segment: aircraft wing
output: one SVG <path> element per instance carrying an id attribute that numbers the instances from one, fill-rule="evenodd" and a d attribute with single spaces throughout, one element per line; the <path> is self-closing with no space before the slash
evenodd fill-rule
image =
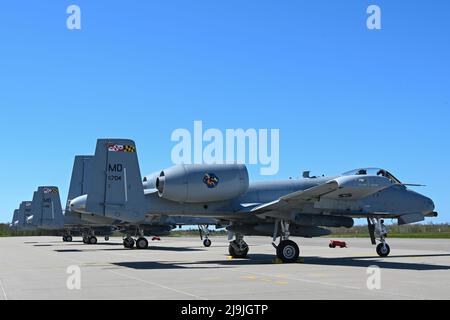
<path id="1" fill-rule="evenodd" d="M 295 192 L 282 197 L 275 201 L 257 206 L 253 208 L 250 212 L 256 214 L 261 214 L 270 211 L 277 211 L 293 206 L 299 205 L 303 205 L 304 203 L 318 199 L 322 196 L 332 192 L 338 189 L 338 185 L 333 180 L 322 185 L 316 186 L 306 190 L 300 191 Z"/>
<path id="2" fill-rule="evenodd" d="M 310 202 L 316 202 L 322 199 L 349 201 L 356 201 L 389 187 L 393 185 L 390 180 L 380 176 L 342 176 L 325 183 L 308 189 L 295 192 L 282 197 L 275 201 L 254 207 L 250 212 L 257 215 L 264 214 L 268 212 L 279 212 L 299 208 Z"/>

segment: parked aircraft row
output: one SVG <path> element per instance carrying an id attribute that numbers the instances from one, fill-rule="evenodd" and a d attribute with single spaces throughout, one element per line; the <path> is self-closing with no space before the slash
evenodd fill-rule
<path id="1" fill-rule="evenodd" d="M 52 186 L 42 186 L 35 191 L 31 201 L 24 201 L 14 213 L 11 228 L 18 231 L 47 230 L 61 231 L 64 242 L 72 242 L 74 235 L 81 236 L 85 244 L 98 244 L 97 236 L 103 236 L 106 242 L 114 232 L 120 232 L 124 234 L 124 247 L 129 248 L 146 249 L 150 244 L 145 236 L 165 236 L 178 226 L 189 225 L 198 225 L 202 240 L 205 247 L 209 247 L 212 243 L 209 237 L 209 226 L 218 224 L 216 220 L 209 218 L 204 218 L 168 216 L 157 216 L 143 221 L 132 223 L 109 218 L 103 218 L 74 211 L 67 208 L 63 212 L 58 187 Z M 79 195 L 83 195 L 86 189 L 86 182 L 89 176 L 90 165 L 93 156 L 76 156 L 73 168 L 67 203 Z"/>
<path id="2" fill-rule="evenodd" d="M 146 248 L 149 244 L 144 235 L 161 231 L 170 231 L 170 226 L 181 224 L 216 225 L 227 226 L 230 243 L 228 253 L 235 258 L 246 258 L 250 249 L 243 237 L 253 235 L 270 236 L 278 258 L 287 263 L 298 261 L 300 248 L 290 237 L 317 237 L 330 234 L 329 227 L 353 227 L 355 218 L 367 218 L 370 239 L 380 257 L 387 257 L 390 253 L 390 248 L 386 241 L 387 231 L 383 224 L 384 219 L 397 219 L 400 225 L 423 221 L 427 217 L 436 217 L 435 206 L 431 199 L 407 188 L 415 185 L 403 183 L 386 170 L 370 168 L 356 170 L 330 177 L 315 177 L 305 173 L 301 179 L 260 182 L 250 182 L 246 166 L 242 164 L 209 164 L 179 165 L 142 177 L 135 142 L 127 139 L 99 139 L 97 143 L 94 156 L 76 156 L 65 215 L 63 219 L 66 241 L 74 230 L 81 232 L 87 242 L 94 243 L 95 228 L 112 228 L 117 228 L 125 233 L 124 247 Z M 49 192 L 43 187 L 30 206 L 33 213 L 33 203 L 52 203 L 43 212 L 39 222 L 45 226 L 47 214 L 61 209 L 50 200 L 45 200 L 52 196 L 55 202 L 57 192 Z M 22 213 L 17 213 L 15 221 L 24 221 L 22 217 L 28 205 L 23 203 Z M 24 220 L 33 225 L 34 213 Z M 210 244 L 208 237 L 204 245 Z"/>

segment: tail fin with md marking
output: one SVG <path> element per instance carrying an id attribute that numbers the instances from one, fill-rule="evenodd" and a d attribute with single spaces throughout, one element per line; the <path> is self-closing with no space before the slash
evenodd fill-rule
<path id="1" fill-rule="evenodd" d="M 114 219 L 122 219 L 131 222 L 140 221 L 144 218 L 145 208 L 144 192 L 138 160 L 136 147 L 134 141 L 125 139 L 99 139 L 97 143 L 95 155 L 90 170 L 89 178 L 87 182 L 87 188 L 86 211 Z"/>
<path id="2" fill-rule="evenodd" d="M 59 192 L 59 188 L 52 186 L 42 186 L 34 193 L 33 200 L 31 206 L 31 211 L 33 216 L 31 224 L 39 228 L 49 230 L 56 229 L 62 229 L 64 226 L 64 221 L 61 204 Z"/>

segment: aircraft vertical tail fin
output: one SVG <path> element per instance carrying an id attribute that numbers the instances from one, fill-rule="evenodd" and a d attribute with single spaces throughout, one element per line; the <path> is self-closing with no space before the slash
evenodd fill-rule
<path id="1" fill-rule="evenodd" d="M 31 215 L 31 206 L 32 202 L 30 201 L 22 201 L 20 205 L 18 211 L 17 228 L 20 230 L 26 228 L 27 224 L 27 220 Z"/>
<path id="2" fill-rule="evenodd" d="M 67 201 L 66 204 L 66 213 L 68 210 L 70 201 L 80 196 L 88 194 L 88 181 L 90 174 L 91 165 L 92 165 L 93 156 L 85 156 L 81 155 L 75 157 L 74 162 Z"/>
<path id="3" fill-rule="evenodd" d="M 86 211 L 102 215 L 110 218 L 119 219 L 123 219 L 126 217 L 128 221 L 142 221 L 145 210 L 144 190 L 138 160 L 136 147 L 134 141 L 125 139 L 99 139 L 97 143 L 95 155 L 93 159 L 87 186 L 88 190 L 86 202 Z"/>
<path id="4" fill-rule="evenodd" d="M 17 209 L 15 209 L 13 215 L 12 222 L 13 226 L 18 220 L 19 214 L 19 210 Z"/>
<path id="5" fill-rule="evenodd" d="M 52 186 L 42 186 L 35 192 L 31 206 L 31 211 L 33 216 L 32 223 L 36 227 L 44 229 L 60 229 L 64 227 L 64 221 L 61 204 L 59 192 L 59 188 Z"/>

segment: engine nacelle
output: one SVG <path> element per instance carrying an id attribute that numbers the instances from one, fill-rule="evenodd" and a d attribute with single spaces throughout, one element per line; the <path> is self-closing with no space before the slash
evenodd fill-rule
<path id="1" fill-rule="evenodd" d="M 161 198 L 182 203 L 202 203 L 223 201 L 230 200 L 246 193 L 249 187 L 249 177 L 247 169 L 245 165 L 235 164 L 213 165 L 200 165 L 195 164 L 191 165 L 178 165 L 161 172 L 156 181 L 156 187 Z"/>

